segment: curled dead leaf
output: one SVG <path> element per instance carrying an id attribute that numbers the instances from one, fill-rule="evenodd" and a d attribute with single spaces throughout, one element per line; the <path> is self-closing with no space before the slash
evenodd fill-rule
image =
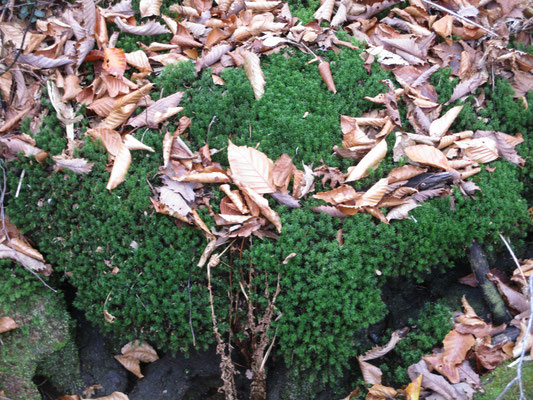
<path id="1" fill-rule="evenodd" d="M 115 159 L 109 180 L 106 189 L 111 190 L 115 188 L 124 181 L 132 159 L 131 154 L 128 148 L 125 144 L 121 143 Z"/>
<path id="2" fill-rule="evenodd" d="M 10 317 L 0 317 L 0 333 L 3 333 L 17 328 L 20 326 Z"/>
<path id="3" fill-rule="evenodd" d="M 260 99 L 264 93 L 264 89 L 265 83 L 264 75 L 261 69 L 259 56 L 252 52 L 247 52 L 244 58 L 243 66 L 247 76 L 252 86 L 254 93 L 255 99 Z"/>
<path id="4" fill-rule="evenodd" d="M 387 144 L 385 139 L 383 139 L 373 148 L 367 153 L 355 167 L 351 167 L 348 169 L 347 176 L 345 182 L 349 182 L 357 180 L 367 176 L 369 169 L 377 166 L 385 156 L 387 151 Z"/>

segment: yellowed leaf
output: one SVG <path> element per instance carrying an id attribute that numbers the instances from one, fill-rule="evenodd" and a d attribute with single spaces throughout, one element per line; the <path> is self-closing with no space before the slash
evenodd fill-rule
<path id="1" fill-rule="evenodd" d="M 409 159 L 415 162 L 436 167 L 447 170 L 451 169 L 446 157 L 442 152 L 436 148 L 432 146 L 426 145 L 417 145 L 413 146 L 405 147 L 405 153 Z"/>
<path id="2" fill-rule="evenodd" d="M 159 16 L 160 14 L 160 8 L 162 4 L 162 0 L 140 0 L 139 7 L 140 12 L 141 14 L 141 18 L 144 18 L 150 16 Z"/>
<path id="3" fill-rule="evenodd" d="M 111 190 L 115 188 L 124 181 L 128 170 L 131 163 L 131 154 L 128 148 L 125 144 L 121 143 L 115 159 L 109 180 L 106 189 Z"/>
<path id="4" fill-rule="evenodd" d="M 236 146 L 229 140 L 228 151 L 228 159 L 231 171 L 232 177 L 238 180 L 251 189 L 260 194 L 271 193 L 276 191 L 272 176 L 273 166 L 273 162 L 263 153 L 253 148 L 244 146 Z"/>
<path id="5" fill-rule="evenodd" d="M 3 333 L 17 328 L 20 326 L 10 317 L 0 317 L 0 333 Z"/>
<path id="6" fill-rule="evenodd" d="M 259 56 L 252 52 L 247 52 L 244 58 L 243 66 L 247 76 L 252 86 L 254 93 L 255 99 L 260 99 L 264 93 L 264 89 L 265 83 L 264 75 L 261 69 L 260 64 Z"/>
<path id="7" fill-rule="evenodd" d="M 388 184 L 388 178 L 382 178 L 377 182 L 366 192 L 357 200 L 355 205 L 361 207 L 372 207 L 377 205 L 381 200 L 385 194 L 387 190 Z"/>
<path id="8" fill-rule="evenodd" d="M 423 374 L 421 373 L 416 380 L 412 381 L 407 387 L 405 391 L 406 391 L 406 400 L 417 400 L 419 399 Z"/>
<path id="9" fill-rule="evenodd" d="M 461 111 L 464 105 L 459 105 L 461 106 L 456 106 L 452 108 L 439 118 L 431 122 L 429 130 L 430 137 L 442 137 L 446 133 Z"/>
<path id="10" fill-rule="evenodd" d="M 376 167 L 385 156 L 387 151 L 387 144 L 385 139 L 382 139 L 378 144 L 367 153 L 355 167 L 350 167 L 348 170 L 347 177 L 345 182 L 349 182 L 357 180 L 367 176 L 370 168 Z"/>

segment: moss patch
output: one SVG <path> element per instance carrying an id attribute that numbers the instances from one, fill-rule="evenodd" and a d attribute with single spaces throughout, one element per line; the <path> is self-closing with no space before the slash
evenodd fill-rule
<path id="1" fill-rule="evenodd" d="M 498 396 L 512 379 L 516 377 L 516 368 L 508 368 L 506 363 L 497 368 L 492 372 L 482 378 L 482 384 L 486 394 L 476 394 L 474 397 L 475 400 L 492 400 L 498 397 Z M 524 362 L 522 371 L 523 385 L 526 398 L 533 398 L 533 362 Z M 520 394 L 518 384 L 515 384 L 506 394 L 504 398 L 507 399 L 516 399 L 520 398 Z"/>

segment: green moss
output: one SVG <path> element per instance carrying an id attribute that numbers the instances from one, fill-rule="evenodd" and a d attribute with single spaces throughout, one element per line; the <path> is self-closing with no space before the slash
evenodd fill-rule
<path id="1" fill-rule="evenodd" d="M 40 283 L 30 277 L 28 272 L 21 267 L 6 260 L 0 260 L 0 280 L 1 284 L 0 315 L 12 317 L 21 327 L 5 333 L 1 337 L 3 343 L 0 347 L 0 391 L 4 390 L 7 397 L 31 400 L 38 400 L 42 399 L 32 379 L 36 373 L 38 364 L 51 365 L 55 367 L 41 370 L 40 374 L 53 380 L 60 376 L 68 376 L 68 380 L 63 382 L 62 388 L 77 390 L 81 388 L 81 381 L 77 371 L 79 363 L 70 333 L 72 327 L 70 318 L 66 310 L 61 294 L 55 294 Z M 71 357 L 63 360 L 63 364 L 46 364 L 47 358 L 53 354 L 64 354 L 67 347 L 71 348 Z"/>
<path id="2" fill-rule="evenodd" d="M 511 380 L 516 377 L 516 368 L 508 368 L 506 364 L 500 366 L 490 373 L 482 378 L 482 383 L 485 394 L 476 393 L 474 397 L 475 400 L 493 400 L 500 394 Z M 523 364 L 522 375 L 522 380 L 526 398 L 533 398 L 533 362 L 526 362 Z M 504 398 L 507 399 L 516 399 L 520 398 L 520 394 L 518 384 L 515 384 L 506 394 Z"/>

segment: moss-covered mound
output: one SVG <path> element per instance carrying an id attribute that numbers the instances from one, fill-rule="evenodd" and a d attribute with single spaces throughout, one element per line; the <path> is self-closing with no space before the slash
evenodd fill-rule
<path id="1" fill-rule="evenodd" d="M 522 181 L 531 171 L 531 159 L 523 171 L 504 161 L 494 162 L 494 172 L 484 171 L 473 179 L 483 191 L 472 200 L 454 192 L 455 210 L 450 207 L 450 198 L 433 200 L 412 211 L 413 219 L 394 222 L 389 226 L 377 223 L 367 215 L 357 215 L 343 221 L 312 212 L 310 206 L 318 204 L 316 200 L 304 200 L 302 209 L 290 210 L 277 205 L 284 227 L 278 241 L 253 239 L 252 245 L 243 244 L 242 251 L 226 254 L 213 276 L 217 311 L 223 331 L 228 329 L 228 292 L 239 293 L 238 279 L 253 265 L 258 273 L 256 299 L 260 305 L 265 282 L 274 288 L 277 275 L 281 274 L 282 292 L 276 305 L 283 316 L 277 321 L 277 352 L 295 372 L 306 368 L 325 379 L 337 375 L 358 351 L 355 333 L 386 316 L 387 310 L 380 298 L 380 287 L 390 277 L 424 280 L 435 270 L 445 270 L 465 254 L 465 249 L 475 238 L 489 246 L 496 241 L 498 232 L 518 237 L 523 236 L 528 220 Z M 78 176 L 70 172 L 52 173 L 50 164 L 23 159 L 9 163 L 8 213 L 13 222 L 34 241 L 49 263 L 78 289 L 75 305 L 86 312 L 88 319 L 129 339 L 146 337 L 162 349 L 186 350 L 192 343 L 191 323 L 199 345 L 204 346 L 213 341 L 204 270 L 195 266 L 206 244 L 201 234 L 189 227 L 178 228 L 171 218 L 155 213 L 150 202 L 150 185 L 158 185 L 157 171 L 162 162 L 162 140 L 165 130 L 174 130 L 172 124 L 162 131 L 138 130 L 137 137 L 155 149 L 155 153 L 136 152 L 126 181 L 110 193 L 105 187 L 109 175 L 104 148 L 88 140 L 79 154 L 96 164 L 89 175 Z M 157 96 L 186 91 L 182 104 L 193 123 L 187 140 L 193 150 L 208 142 L 212 148 L 223 148 L 230 137 L 234 144 L 256 146 L 273 159 L 287 152 L 297 165 L 323 162 L 345 170 L 350 163 L 332 156 L 332 145 L 341 143 L 340 114 L 359 116 L 373 105 L 362 98 L 375 95 L 386 89 L 379 80 L 391 77 L 375 65 L 369 75 L 357 51 L 328 52 L 322 55 L 330 62 L 338 93 L 328 92 L 314 65 L 304 64 L 311 58 L 293 49 L 261 60 L 267 83 L 265 95 L 257 102 L 242 69 L 223 71 L 224 86 L 213 85 L 209 70 L 196 77 L 193 64 L 184 63 L 166 69 L 155 79 Z M 501 129 L 512 134 L 520 131 L 526 136 L 533 127 L 533 112 L 507 95 L 510 86 L 499 80 L 494 95 L 487 91 L 489 106 L 488 116 L 476 111 L 470 98 L 453 129 Z M 39 146 L 56 154 L 64 147 L 63 133 L 52 112 L 36 137 Z M 455 85 L 444 70 L 432 77 L 444 102 Z M 367 187 L 395 166 L 389 156 L 371 176 L 355 186 Z M 13 198 L 22 168 L 27 173 L 18 198 Z M 522 154 L 528 156 L 531 140 L 517 147 Z M 116 318 L 112 324 L 104 321 L 104 309 Z M 227 164 L 224 150 L 215 156 L 216 161 Z M 342 228 L 344 243 L 341 247 L 335 237 Z M 201 215 L 210 226 L 214 224 L 206 211 Z M 297 256 L 282 263 L 291 252 Z M 216 188 L 212 197 L 221 197 Z"/>

